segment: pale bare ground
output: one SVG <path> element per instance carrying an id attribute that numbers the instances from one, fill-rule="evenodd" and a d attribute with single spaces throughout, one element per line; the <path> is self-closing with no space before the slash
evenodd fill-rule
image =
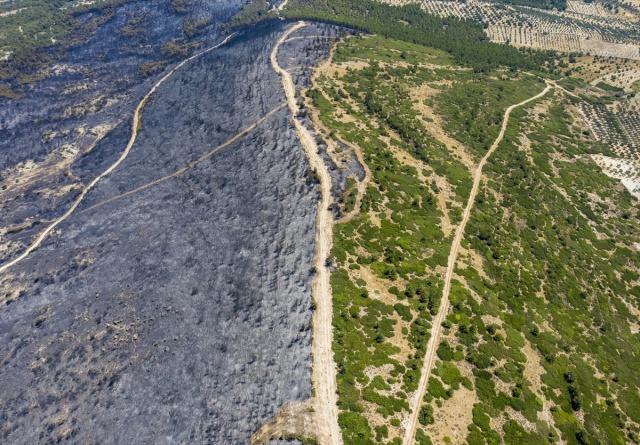
<path id="1" fill-rule="evenodd" d="M 524 370 L 524 378 L 530 382 L 532 391 L 543 401 L 542 411 L 538 415 L 538 419 L 546 422 L 553 430 L 554 428 L 557 437 L 561 437 L 560 432 L 555 427 L 555 423 L 551 409 L 550 411 L 551 406 L 542 390 L 542 385 L 543 385 L 541 377 L 547 372 L 541 364 L 542 357 L 537 351 L 533 349 L 530 342 L 525 339 L 525 346 L 521 351 L 523 352 L 527 359 Z M 566 443 L 566 441 L 562 441 L 559 443 Z"/>
<path id="2" fill-rule="evenodd" d="M 606 57 L 618 57 L 628 59 L 633 59 L 637 60 L 640 59 L 640 52 L 637 45 L 608 42 L 584 38 L 580 38 L 580 50 L 594 54 L 600 55 Z"/>
<path id="3" fill-rule="evenodd" d="M 413 445 L 420 407 L 427 388 L 428 381 L 435 359 L 435 352 L 440 340 L 442 329 L 441 325 L 449 309 L 449 296 L 454 269 L 461 241 L 474 204 L 482 176 L 482 170 L 487 161 L 496 149 L 503 138 L 506 130 L 511 112 L 517 108 L 542 97 L 554 87 L 548 82 L 546 88 L 540 93 L 515 105 L 511 105 L 505 112 L 500 133 L 477 167 L 474 174 L 474 181 L 468 201 L 463 213 L 463 218 L 457 229 L 453 240 L 444 281 L 443 294 L 439 310 L 432 323 L 431 335 L 426 350 L 418 389 L 413 395 L 410 401 L 411 413 L 405 427 L 404 445 Z"/>
<path id="4" fill-rule="evenodd" d="M 438 115 L 429 107 L 424 104 L 425 99 L 435 96 L 441 92 L 427 85 L 422 85 L 419 87 L 415 88 L 410 91 L 410 98 L 417 101 L 413 106 L 420 113 L 419 118 L 422 124 L 432 136 L 446 145 L 447 147 L 457 159 L 465 165 L 470 173 L 476 167 L 474 159 L 468 153 L 462 144 L 448 135 L 443 129 L 443 125 L 442 118 Z"/>
<path id="5" fill-rule="evenodd" d="M 0 13 L 0 17 L 4 17 L 17 14 L 18 13 L 28 8 L 18 8 L 20 9 L 16 9 L 5 12 Z M 4 3 L 2 2 L 0 2 L 0 3 Z"/>
<path id="6" fill-rule="evenodd" d="M 626 307 L 633 316 L 635 316 L 635 319 L 629 318 L 629 326 L 631 334 L 637 334 L 640 330 L 640 310 L 625 298 L 621 298 L 621 300 Z M 594 364 L 594 368 L 598 369 L 597 368 Z"/>
<path id="7" fill-rule="evenodd" d="M 443 437 L 448 436 L 451 440 L 451 445 L 459 445 L 466 444 L 467 428 L 473 421 L 472 409 L 474 404 L 480 402 L 475 392 L 462 386 L 457 390 L 455 390 L 451 398 L 444 401 L 442 407 L 434 410 L 434 424 L 424 428 L 425 432 L 431 437 L 435 444 L 445 443 Z"/>
<path id="8" fill-rule="evenodd" d="M 31 159 L 1 171 L 0 175 L 3 179 L 0 189 L 0 204 L 14 200 L 27 193 L 37 194 L 44 199 L 57 199 L 76 190 L 82 188 L 81 182 L 72 176 L 69 168 L 76 159 L 80 156 L 81 152 L 77 145 L 65 144 L 48 155 L 43 162 L 37 163 Z M 41 218 L 39 214 L 28 217 L 15 226 L 11 227 L 0 227 L 0 256 L 7 257 L 15 254 L 25 247 L 20 241 L 14 241 L 4 237 L 8 233 L 14 233 L 28 228 L 37 223 L 45 225 L 53 222 L 52 220 Z M 104 135 L 106 131 L 97 135 L 95 140 L 81 154 L 88 153 Z M 74 181 L 60 186 L 59 181 L 63 176 Z M 42 188 L 35 190 L 31 189 L 36 183 Z"/>
<path id="9" fill-rule="evenodd" d="M 474 270 L 476 270 L 479 276 L 489 282 L 493 282 L 490 278 L 486 273 L 484 267 L 484 260 L 476 251 L 472 249 L 468 249 L 460 248 L 460 254 L 468 261 L 458 265 L 459 269 L 465 270 L 464 269 L 469 266 Z M 458 277 L 455 278 L 459 279 Z"/>
<path id="10" fill-rule="evenodd" d="M 434 419 L 434 423 L 430 425 L 421 427 L 430 437 L 434 444 L 444 444 L 444 436 L 448 436 L 451 440 L 451 445 L 459 445 L 466 444 L 467 428 L 473 421 L 473 414 L 472 416 L 473 405 L 480 402 L 479 398 L 474 390 L 469 390 L 461 385 L 458 390 L 454 391 L 453 395 L 450 399 L 443 401 L 441 407 L 435 406 L 433 415 Z M 472 382 L 475 378 L 473 372 L 473 367 L 468 361 L 462 361 L 455 364 L 461 373 L 462 377 L 469 378 Z M 450 330 L 447 335 L 443 335 L 442 339 L 445 340 L 454 348 L 460 343 L 455 334 L 454 330 Z M 432 402 L 432 406 L 436 404 Z"/>
<path id="11" fill-rule="evenodd" d="M 58 225 L 69 217 L 76 209 L 84 199 L 90 190 L 102 179 L 108 175 L 118 167 L 127 157 L 136 140 L 140 123 L 141 113 L 149 99 L 161 85 L 177 71 L 191 61 L 227 43 L 235 34 L 235 32 L 225 38 L 222 42 L 214 46 L 204 50 L 186 59 L 180 63 L 170 71 L 157 82 L 152 87 L 139 103 L 134 112 L 130 139 L 123 152 L 116 162 L 87 185 L 79 196 L 66 213 L 49 225 L 23 253 L 12 261 L 0 266 L 0 273 L 2 273 L 11 267 L 25 259 L 31 252 L 38 248 L 41 243 L 53 230 Z"/>
<path id="12" fill-rule="evenodd" d="M 610 177 L 619 179 L 621 182 L 629 192 L 631 194 L 640 200 L 640 161 L 609 157 L 601 154 L 590 155 L 590 157 L 597 165 L 601 167 L 603 173 Z"/>
<path id="13" fill-rule="evenodd" d="M 341 77 L 346 74 L 348 69 L 359 70 L 366 68 L 371 65 L 368 61 L 362 60 L 351 60 L 349 61 L 341 62 L 331 66 L 327 67 L 326 74 L 328 75 Z"/>
<path id="14" fill-rule="evenodd" d="M 332 345 L 332 294 L 330 284 L 330 272 L 326 263 L 332 244 L 333 217 L 329 209 L 332 202 L 331 189 L 331 178 L 327 167 L 318 153 L 318 148 L 314 138 L 307 129 L 295 116 L 298 109 L 295 88 L 291 75 L 278 64 L 277 55 L 280 46 L 292 33 L 307 25 L 303 22 L 298 22 L 283 34 L 272 51 L 270 60 L 273 68 L 280 76 L 297 135 L 303 147 L 311 167 L 316 170 L 320 178 L 321 199 L 318 205 L 314 263 L 316 274 L 312 287 L 312 292 L 316 307 L 313 317 L 313 338 L 312 345 L 313 365 L 312 378 L 315 394 L 312 402 L 317 424 L 316 437 L 321 445 L 338 445 L 343 443 L 338 423 L 336 368 L 333 358 Z"/>
<path id="15" fill-rule="evenodd" d="M 89 146 L 81 150 L 77 146 L 70 144 L 66 144 L 50 153 L 43 162 L 37 163 L 32 160 L 28 160 L 13 167 L 0 172 L 0 175 L 3 179 L 3 188 L 0 195 L 4 200 L 9 200 L 22 193 L 36 182 L 42 183 L 44 178 L 50 178 L 56 182 L 59 175 L 68 170 L 69 166 L 81 155 L 85 155 L 89 153 L 104 136 L 120 122 L 118 121 L 111 124 L 106 124 L 97 126 L 91 129 L 89 133 L 96 137 Z M 86 133 L 84 127 L 80 127 L 75 130 L 82 134 Z M 51 140 L 55 134 L 50 135 Z M 47 142 L 50 138 L 46 138 Z"/>
<path id="16" fill-rule="evenodd" d="M 251 436 L 251 443 L 255 445 L 267 443 L 271 438 L 305 437 L 305 438 L 314 436 L 317 429 L 315 408 L 313 404 L 314 399 L 308 399 L 302 402 L 291 402 L 282 407 L 277 416 L 269 422 L 265 424 L 255 433 Z"/>

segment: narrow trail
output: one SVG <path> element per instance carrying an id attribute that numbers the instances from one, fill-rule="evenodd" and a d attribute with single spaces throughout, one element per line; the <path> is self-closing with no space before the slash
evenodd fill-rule
<path id="1" fill-rule="evenodd" d="M 317 438 L 322 445 L 341 445 L 342 440 L 338 422 L 336 371 L 332 349 L 332 294 L 330 286 L 330 273 L 325 263 L 331 250 L 333 217 L 329 209 L 332 200 L 331 193 L 331 179 L 328 169 L 320 155 L 314 138 L 307 129 L 295 116 L 298 109 L 296 98 L 295 85 L 290 74 L 278 64 L 277 56 L 280 46 L 292 33 L 307 25 L 303 22 L 299 22 L 284 33 L 275 46 L 270 58 L 273 69 L 280 75 L 295 129 L 312 169 L 316 170 L 320 178 L 321 198 L 318 207 L 317 215 L 316 250 L 313 263 L 317 273 L 311 289 L 316 306 L 313 316 L 312 367 L 312 379 L 315 391 L 315 400 L 314 407 L 317 425 Z"/>
<path id="2" fill-rule="evenodd" d="M 505 112 L 500 133 L 475 170 L 473 186 L 466 206 L 463 213 L 463 218 L 457 229 L 453 240 L 444 281 L 443 293 L 439 310 L 432 322 L 431 336 L 427 345 L 418 388 L 410 401 L 411 414 L 405 427 L 405 433 L 403 445 L 413 445 L 418 421 L 418 417 L 435 359 L 435 352 L 439 343 L 442 329 L 441 325 L 449 309 L 449 296 L 453 274 L 462 238 L 473 207 L 482 177 L 482 170 L 487 161 L 497 148 L 504 136 L 511 112 L 517 108 L 542 97 L 555 86 L 548 82 L 546 88 L 540 93 L 515 105 L 511 105 Z"/>
<path id="3" fill-rule="evenodd" d="M 191 56 L 178 64 L 157 82 L 152 87 L 139 103 L 134 112 L 130 139 L 119 159 L 106 170 L 87 185 L 73 204 L 61 217 L 57 219 L 43 231 L 33 243 L 18 257 L 0 267 L 0 274 L 23 260 L 32 252 L 37 249 L 43 240 L 51 233 L 54 228 L 69 217 L 73 213 L 89 192 L 99 181 L 112 172 L 127 158 L 137 137 L 140 122 L 141 114 L 149 99 L 161 85 L 177 71 L 191 61 L 220 47 L 228 42 L 235 34 L 234 33 L 226 37 L 223 41 L 216 45 Z"/>
<path id="4" fill-rule="evenodd" d="M 360 214 L 362 200 L 372 178 L 372 174 L 364 159 L 361 149 L 356 145 L 349 143 L 342 139 L 339 135 L 333 136 L 340 142 L 347 146 L 354 152 L 359 163 L 365 171 L 365 176 L 362 181 L 357 181 L 357 189 L 356 202 L 352 211 L 344 215 L 333 223 L 339 224 L 348 222 Z M 317 81 L 320 76 L 328 70 L 333 62 L 334 55 L 337 44 L 333 44 L 331 48 L 327 59 L 315 69 L 311 78 L 311 83 L 314 88 L 318 88 Z M 312 122 L 315 128 L 322 130 L 325 134 L 329 134 L 330 132 L 320 119 L 316 110 L 311 115 Z"/>
<path id="5" fill-rule="evenodd" d="M 278 6 L 273 5 L 270 10 L 270 11 L 274 11 L 278 13 L 279 16 L 280 11 L 282 11 L 288 2 L 288 0 L 285 0 Z"/>
<path id="6" fill-rule="evenodd" d="M 570 91 L 558 84 L 554 81 L 549 79 L 544 79 L 547 84 L 547 85 L 551 85 L 557 89 L 564 92 L 565 93 L 570 96 L 581 101 L 583 100 L 581 97 Z M 533 75 L 534 74 L 528 73 L 525 74 Z"/>
<path id="7" fill-rule="evenodd" d="M 247 134 L 264 122 L 275 113 L 285 107 L 287 104 L 282 104 L 271 111 L 260 119 L 249 126 L 225 142 L 219 145 L 191 163 L 173 173 L 152 181 L 141 186 L 98 203 L 79 212 L 81 214 L 92 210 L 96 208 L 114 201 L 139 192 L 148 188 L 175 177 L 193 168 L 216 153 L 235 142 L 243 136 Z"/>

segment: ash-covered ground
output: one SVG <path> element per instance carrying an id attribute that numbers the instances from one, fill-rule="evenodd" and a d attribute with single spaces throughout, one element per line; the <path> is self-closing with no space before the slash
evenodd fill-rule
<path id="1" fill-rule="evenodd" d="M 247 30 L 224 46 L 189 63 L 160 87 L 143 110 L 142 129 L 128 158 L 90 192 L 83 204 L 32 255 L 0 276 L 4 298 L 0 313 L 0 442 L 10 444 L 70 443 L 85 444 L 242 444 L 285 403 L 310 397 L 311 287 L 317 187 L 308 181 L 308 165 L 284 106 L 250 132 L 185 173 L 119 199 L 104 202 L 175 171 L 214 149 L 285 102 L 279 78 L 270 67 L 269 56 L 286 23 L 280 23 Z M 114 113 L 121 122 L 83 156 L 73 159 L 56 174 L 85 184 L 114 162 L 127 144 L 135 101 L 128 100 Z M 61 214 L 71 199 L 39 201 L 51 197 L 34 192 L 14 195 L 10 224 L 19 224 L 17 215 L 35 219 L 45 206 L 49 217 Z M 330 39 L 304 39 L 297 45 L 283 45 L 281 56 L 299 65 L 312 65 L 327 55 Z M 28 141 L 28 119 L 21 117 L 25 123 L 13 126 L 12 141 Z M 305 29 L 320 35 L 337 35 L 337 28 L 315 25 Z M 45 225 L 19 231 L 25 245 Z M 12 157 L 3 151 L 3 166 L 11 165 Z M 38 174 L 34 174 L 30 190 L 37 190 Z M 49 155 L 46 144 L 41 147 L 40 159 Z M 10 250 L 3 261 L 16 254 Z"/>
<path id="2" fill-rule="evenodd" d="M 129 1 L 117 7 L 87 12 L 78 18 L 84 23 L 97 22 L 101 24 L 85 43 L 67 48 L 65 57 L 34 76 L 43 80 L 20 86 L 25 96 L 18 101 L 0 97 L 0 254 L 2 261 L 18 254 L 46 223 L 63 214 L 80 192 L 83 182 L 69 171 L 70 163 L 75 159 L 92 151 L 96 143 L 117 126 L 124 132 L 135 106 L 162 74 L 178 62 L 178 58 L 167 55 L 162 49 L 170 42 L 190 54 L 214 45 L 222 39 L 221 25 L 242 7 L 242 0 L 219 0 L 215 1 L 185 0 L 178 2 L 163 0 Z M 196 33 L 185 34 L 185 25 L 197 22 L 203 25 Z M 183 5 L 177 11 L 173 4 Z"/>
<path id="3" fill-rule="evenodd" d="M 337 29 L 326 27 L 309 26 L 300 29 L 284 42 L 279 57 L 279 64 L 290 72 L 296 87 L 299 104 L 304 104 L 304 98 L 300 95 L 303 90 L 311 87 L 311 77 L 313 73 L 315 50 L 321 50 L 326 47 L 327 42 L 335 39 L 336 31 L 345 35 L 351 31 L 343 28 Z M 328 147 L 324 137 L 316 131 L 306 108 L 301 107 L 298 117 L 316 139 L 320 155 L 328 167 L 332 182 L 332 196 L 333 200 L 332 211 L 336 219 L 342 216 L 338 203 L 342 202 L 343 194 L 348 187 L 348 179 L 352 178 L 361 182 L 365 176 L 364 168 L 359 163 L 355 154 L 349 147 L 339 141 L 335 142 L 339 151 L 333 155 L 343 159 L 339 160 L 328 153 Z"/>

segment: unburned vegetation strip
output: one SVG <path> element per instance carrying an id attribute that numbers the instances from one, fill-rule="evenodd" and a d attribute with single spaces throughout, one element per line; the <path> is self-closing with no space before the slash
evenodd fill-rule
<path id="1" fill-rule="evenodd" d="M 348 39 L 336 48 L 333 69 L 320 76 L 316 84 L 305 93 L 332 137 L 337 135 L 360 148 L 372 173 L 372 182 L 362 200 L 361 215 L 335 227 L 332 260 L 336 268 L 332 276 L 334 299 L 334 349 L 337 366 L 340 419 L 345 443 L 401 443 L 402 424 L 409 413 L 409 397 L 416 391 L 433 315 L 437 313 L 442 292 L 442 276 L 451 243 L 451 229 L 444 226 L 459 221 L 473 182 L 467 163 L 472 162 L 439 140 L 432 125 L 444 125 L 425 115 L 425 111 L 435 115 L 436 101 L 454 81 L 464 85 L 478 82 L 478 75 L 456 64 L 452 57 L 440 51 L 395 40 L 374 36 Z M 504 96 L 527 97 L 543 88 L 535 78 L 501 71 L 484 74 L 483 105 L 503 113 L 508 104 Z M 470 378 L 457 377 L 454 367 L 444 367 L 442 373 L 448 387 L 471 386 Z M 420 424 L 428 424 L 433 407 L 425 404 L 420 411 Z M 430 439 L 420 429 L 417 436 L 422 443 Z M 504 84 L 510 89 L 504 93 Z"/>
<path id="2" fill-rule="evenodd" d="M 588 138 L 578 121 L 575 100 L 561 90 L 512 113 L 505 136 L 484 170 L 487 179 L 475 201 L 452 284 L 450 314 L 444 322 L 444 338 L 437 350 L 438 358 L 418 415 L 417 443 L 466 442 L 476 444 L 565 442 L 575 444 L 637 442 L 637 378 L 631 370 L 637 366 L 640 294 L 638 262 L 638 203 L 585 156 L 591 153 L 610 153 L 606 147 Z M 451 243 L 451 225 L 458 223 L 471 188 L 471 170 L 498 135 L 506 107 L 540 93 L 545 82 L 529 74 L 497 68 L 480 74 L 457 64 L 451 55 L 421 46 L 377 36 L 348 38 L 337 47 L 333 64 L 305 94 L 328 130 L 324 137 L 337 137 L 360 147 L 373 179 L 363 198 L 360 215 L 335 227 L 333 252 L 334 342 L 341 425 L 345 444 L 401 443 L 403 422 L 409 414 L 409 398 L 416 389 L 433 316 L 439 309 L 443 274 Z M 454 414 L 464 422 L 454 428 L 449 420 Z M 464 407 L 450 405 L 458 397 L 465 397 Z"/>
<path id="3" fill-rule="evenodd" d="M 449 336 L 439 355 L 442 360 L 469 364 L 480 408 L 474 408 L 473 425 L 469 426 L 467 441 L 474 444 L 495 443 L 539 443 L 563 440 L 570 444 L 638 442 L 637 375 L 639 340 L 637 335 L 638 279 L 638 204 L 583 155 L 608 150 L 585 137 L 576 124 L 577 113 L 561 95 L 544 104 L 515 111 L 504 140 L 487 168 L 488 188 L 478 196 L 475 210 L 467 229 L 465 247 L 481 255 L 484 275 L 469 265 L 456 271 L 461 280 L 451 296 L 452 312 L 444 324 Z M 457 358 L 446 351 L 460 352 Z"/>
<path id="4" fill-rule="evenodd" d="M 334 349 L 338 372 L 340 420 L 345 443 L 381 443 L 400 440 L 400 423 L 409 411 L 408 397 L 417 387 L 422 359 L 429 334 L 431 316 L 438 310 L 441 281 L 435 270 L 446 263 L 446 238 L 439 226 L 443 215 L 437 204 L 439 191 L 432 177 L 440 177 L 429 163 L 438 165 L 444 182 L 448 171 L 457 171 L 459 176 L 450 187 L 463 189 L 469 180 L 465 167 L 440 143 L 420 127 L 409 96 L 409 90 L 398 81 L 406 76 L 400 51 L 405 50 L 404 57 L 414 61 L 425 58 L 450 62 L 450 58 L 440 52 L 396 41 L 369 39 L 350 39 L 336 50 L 335 58 L 339 65 L 352 62 L 351 50 L 367 52 L 375 60 L 369 67 L 345 71 L 342 75 L 332 72 L 320 77 L 317 86 L 306 93 L 325 125 L 346 141 L 359 147 L 372 172 L 372 183 L 363 197 L 360 216 L 336 226 L 332 260 L 337 268 L 331 277 L 334 300 Z M 390 58 L 374 49 L 380 41 L 391 46 Z M 424 160 L 414 159 L 412 153 L 425 151 Z M 432 154 L 433 160 L 427 159 L 427 153 Z"/>

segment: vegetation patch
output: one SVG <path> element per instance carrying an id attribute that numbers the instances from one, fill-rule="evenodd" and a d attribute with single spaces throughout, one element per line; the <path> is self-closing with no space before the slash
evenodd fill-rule
<path id="1" fill-rule="evenodd" d="M 566 86 L 584 96 L 583 100 L 560 91 L 512 112 L 504 138 L 484 170 L 486 175 L 463 240 L 464 257 L 460 258 L 450 294 L 451 309 L 443 325 L 444 335 L 437 348 L 437 359 L 420 412 L 416 443 L 433 443 L 427 432 L 458 392 L 473 391 L 465 440 L 471 444 L 548 443 L 562 439 L 570 444 L 637 442 L 640 420 L 636 414 L 638 380 L 632 369 L 638 366 L 633 351 L 640 350 L 636 327 L 639 301 L 632 289 L 640 289 L 637 244 L 640 237 L 637 202 L 585 156 L 611 152 L 585 134 L 575 107 L 577 100 L 602 101 L 601 96 L 579 81 L 564 82 Z M 407 401 L 416 389 L 433 318 L 439 309 L 443 273 L 452 239 L 442 231 L 446 220 L 456 223 L 471 186 L 470 171 L 450 144 L 442 142 L 442 133 L 455 140 L 473 163 L 478 161 L 497 137 L 506 108 L 540 92 L 546 84 L 531 74 L 497 68 L 478 73 L 459 65 L 456 54 L 379 36 L 348 38 L 336 47 L 333 65 L 321 73 L 306 97 L 328 130 L 324 137 L 338 136 L 361 149 L 373 176 L 357 217 L 335 227 L 332 253 L 335 343 L 341 423 L 346 444 L 400 443 L 400 420 L 409 415 Z M 459 443 L 460 437 L 438 436 L 439 440 Z"/>
<path id="2" fill-rule="evenodd" d="M 372 0 L 291 0 L 284 12 L 285 16 L 292 19 L 302 19 L 315 20 L 338 24 L 392 38 L 435 48 L 451 53 L 457 62 L 473 67 L 477 70 L 484 71 L 502 65 L 531 70 L 541 70 L 545 63 L 553 59 L 553 52 L 522 50 L 506 45 L 489 42 L 481 24 L 474 20 L 449 17 L 444 18 L 427 13 L 417 4 L 410 4 L 402 6 L 394 6 Z"/>

